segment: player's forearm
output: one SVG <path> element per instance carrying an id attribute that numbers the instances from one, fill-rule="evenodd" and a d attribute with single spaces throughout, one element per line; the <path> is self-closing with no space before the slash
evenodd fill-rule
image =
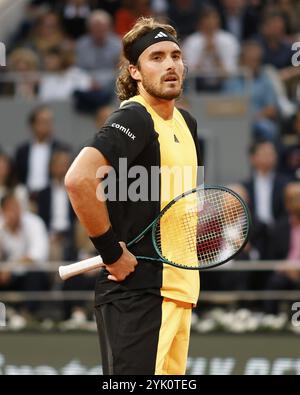
<path id="1" fill-rule="evenodd" d="M 77 157 L 70 168 L 65 178 L 65 185 L 73 208 L 79 220 L 86 230 L 90 237 L 97 236 L 106 232 L 110 226 L 110 222 L 105 202 L 101 199 L 99 199 L 99 179 L 96 178 L 96 174 L 100 166 L 106 166 L 107 164 L 101 154 L 93 148 L 85 148 Z"/>
<path id="2" fill-rule="evenodd" d="M 74 210 L 78 218 L 81 223 L 86 229 L 89 236 L 97 236 L 107 231 L 110 226 L 110 222 L 105 203 L 97 200 L 96 195 L 96 189 L 99 183 L 96 183 L 92 180 L 86 179 L 81 182 L 77 184 L 78 190 L 76 187 L 68 190 L 69 197 Z"/>

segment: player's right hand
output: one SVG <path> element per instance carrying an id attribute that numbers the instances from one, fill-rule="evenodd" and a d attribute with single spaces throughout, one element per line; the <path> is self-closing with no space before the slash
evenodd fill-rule
<path id="1" fill-rule="evenodd" d="M 106 269 L 110 274 L 108 275 L 108 279 L 114 281 L 118 282 L 122 281 L 130 274 L 135 271 L 135 267 L 138 263 L 136 257 L 127 250 L 125 242 L 119 242 L 123 250 L 123 254 L 121 256 L 117 261 L 110 265 L 106 265 Z"/>

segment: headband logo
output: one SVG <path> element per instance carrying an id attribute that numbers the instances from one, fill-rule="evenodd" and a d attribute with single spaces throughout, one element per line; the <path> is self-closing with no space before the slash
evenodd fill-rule
<path id="1" fill-rule="evenodd" d="M 158 39 L 156 38 L 168 37 L 168 35 L 161 31 L 153 38 Z"/>

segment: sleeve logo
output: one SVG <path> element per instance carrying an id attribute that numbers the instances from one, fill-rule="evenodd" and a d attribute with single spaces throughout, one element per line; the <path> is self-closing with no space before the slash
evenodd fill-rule
<path id="1" fill-rule="evenodd" d="M 117 123 L 113 123 L 111 126 L 117 129 L 118 129 L 129 137 L 133 140 L 135 140 L 136 136 L 131 132 L 129 128 L 125 129 L 127 128 Z"/>

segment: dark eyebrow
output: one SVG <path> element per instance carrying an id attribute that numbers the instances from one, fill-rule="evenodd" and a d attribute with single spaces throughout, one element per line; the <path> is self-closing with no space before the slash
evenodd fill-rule
<path id="1" fill-rule="evenodd" d="M 149 56 L 151 57 L 159 55 L 164 55 L 165 53 L 165 51 L 154 51 L 150 53 Z M 182 51 L 178 49 L 171 51 L 172 55 L 175 54 L 180 54 L 181 56 L 182 52 Z"/>

